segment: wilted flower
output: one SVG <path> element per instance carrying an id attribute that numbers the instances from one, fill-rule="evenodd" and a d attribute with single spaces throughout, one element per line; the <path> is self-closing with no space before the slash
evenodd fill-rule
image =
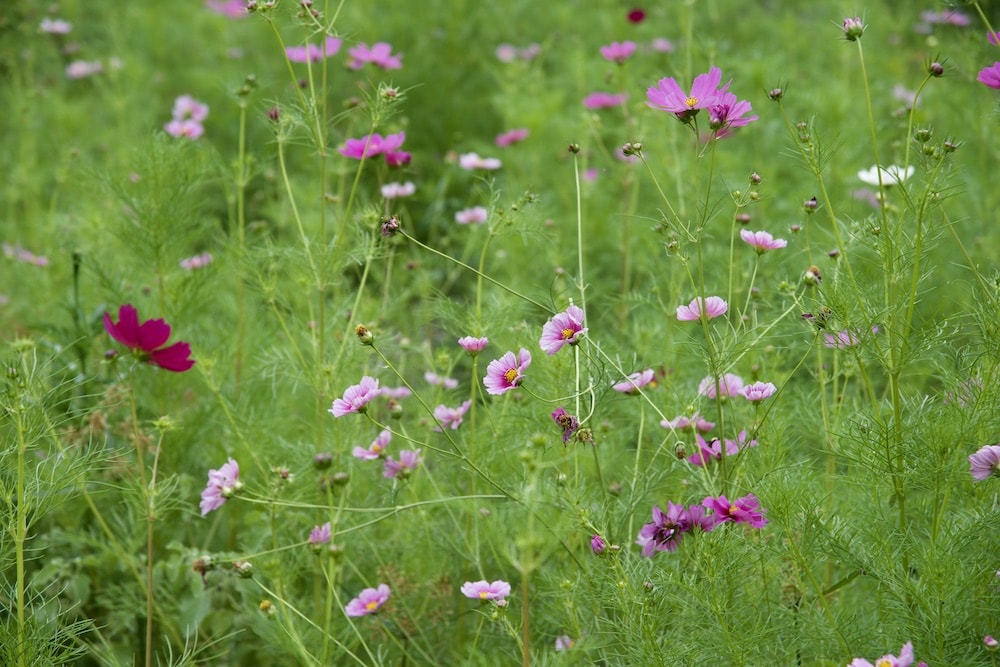
<path id="1" fill-rule="evenodd" d="M 709 112 L 710 122 L 710 128 L 718 133 L 721 139 L 722 132 L 728 128 L 742 127 L 758 119 L 756 115 L 746 116 L 753 108 L 747 100 L 738 100 L 737 96 L 730 92 L 720 91 L 715 101 L 707 107 Z"/>
<path id="2" fill-rule="evenodd" d="M 351 386 L 346 389 L 342 398 L 335 399 L 329 412 L 337 418 L 353 413 L 362 413 L 366 411 L 367 404 L 379 394 L 379 381 L 369 376 L 363 376 L 359 384 Z"/>
<path id="3" fill-rule="evenodd" d="M 581 336 L 586 333 L 588 329 L 582 326 L 584 318 L 584 311 L 576 305 L 570 304 L 566 311 L 555 315 L 545 323 L 539 343 L 541 349 L 551 355 L 555 354 L 566 345 L 576 344 Z"/>
<path id="4" fill-rule="evenodd" d="M 390 596 L 391 590 L 386 584 L 381 584 L 376 588 L 366 588 L 355 598 L 350 601 L 345 607 L 345 612 L 348 617 L 360 617 L 375 613 L 383 606 Z"/>
<path id="5" fill-rule="evenodd" d="M 209 471 L 207 485 L 201 495 L 200 507 L 202 517 L 222 506 L 242 485 L 239 480 L 239 465 L 233 458 L 228 458 L 227 462 L 218 469 Z"/>
<path id="6" fill-rule="evenodd" d="M 461 586 L 461 591 L 467 598 L 485 601 L 500 601 L 510 595 L 511 587 L 509 583 L 502 580 L 498 580 L 491 582 L 482 580 L 475 582 L 466 582 Z"/>
<path id="7" fill-rule="evenodd" d="M 555 651 L 559 652 L 564 651 L 571 649 L 574 643 L 572 639 L 567 635 L 559 635 L 555 640 Z"/>
<path id="8" fill-rule="evenodd" d="M 565 445 L 579 428 L 579 423 L 576 417 L 568 414 L 563 407 L 558 407 L 551 415 L 556 424 L 563 430 L 562 439 Z"/>
<path id="9" fill-rule="evenodd" d="M 728 303 L 720 297 L 716 296 L 711 296 L 706 298 L 697 297 L 687 305 L 678 306 L 676 310 L 677 319 L 681 321 L 694 321 L 698 320 L 703 316 L 708 320 L 726 313 L 728 309 Z"/>
<path id="10" fill-rule="evenodd" d="M 975 481 L 982 481 L 993 475 L 1000 474 L 1000 444 L 984 446 L 976 452 L 968 457 L 970 464 L 970 473 Z"/>
<path id="11" fill-rule="evenodd" d="M 110 315 L 106 312 L 103 321 L 105 330 L 112 338 L 129 348 L 143 362 L 154 364 L 169 371 L 182 372 L 189 370 L 196 362 L 190 358 L 190 345 L 186 342 L 178 342 L 163 348 L 170 336 L 171 328 L 163 319 L 152 319 L 139 324 L 137 311 L 130 303 L 119 307 L 119 322 L 113 322 Z"/>

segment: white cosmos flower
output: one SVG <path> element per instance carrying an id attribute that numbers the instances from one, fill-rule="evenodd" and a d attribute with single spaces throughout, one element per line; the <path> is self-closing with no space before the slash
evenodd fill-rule
<path id="1" fill-rule="evenodd" d="M 858 178 L 866 184 L 875 186 L 879 186 L 879 171 L 881 171 L 881 178 L 883 187 L 891 186 L 904 181 L 913 175 L 915 169 L 913 165 L 907 166 L 905 170 L 901 167 L 893 164 L 886 167 L 873 166 L 866 170 L 862 170 L 858 172 Z"/>

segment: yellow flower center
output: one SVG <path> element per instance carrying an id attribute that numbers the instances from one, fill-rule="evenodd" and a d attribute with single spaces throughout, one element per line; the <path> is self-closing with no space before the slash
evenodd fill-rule
<path id="1" fill-rule="evenodd" d="M 876 663 L 876 667 L 892 667 L 892 661 L 891 661 L 887 659 L 882 659 L 884 660 L 880 660 Z"/>
<path id="2" fill-rule="evenodd" d="M 564 340 L 568 340 L 574 337 L 575 331 L 569 328 L 565 328 L 561 331 L 561 335 Z"/>
<path id="3" fill-rule="evenodd" d="M 376 443 L 371 445 L 371 451 L 374 453 L 379 453 L 383 451 L 383 447 Z"/>
<path id="4" fill-rule="evenodd" d="M 689 97 L 685 99 L 684 104 L 690 108 L 694 108 L 698 103 L 698 98 L 694 97 Z"/>
<path id="5" fill-rule="evenodd" d="M 518 373 L 516 369 L 512 368 L 504 372 L 504 377 L 507 381 L 509 383 L 513 384 L 517 377 Z"/>
<path id="6" fill-rule="evenodd" d="M 488 598 L 489 592 L 487 591 L 480 591 L 479 596 L 480 598 L 484 600 Z"/>
<path id="7" fill-rule="evenodd" d="M 371 601 L 365 604 L 365 606 L 366 610 L 370 611 L 374 611 L 378 606 L 378 605 L 377 601 Z"/>

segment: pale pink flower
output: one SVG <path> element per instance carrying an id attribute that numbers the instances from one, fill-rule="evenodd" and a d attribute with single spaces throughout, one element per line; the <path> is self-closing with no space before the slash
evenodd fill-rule
<path id="1" fill-rule="evenodd" d="M 605 59 L 621 65 L 626 60 L 633 55 L 636 49 L 636 44 L 631 41 L 625 41 L 623 42 L 613 42 L 608 45 L 600 47 L 600 53 Z"/>
<path id="2" fill-rule="evenodd" d="M 345 612 L 348 617 L 360 617 L 375 613 L 383 606 L 390 596 L 390 589 L 386 584 L 381 584 L 376 588 L 366 588 L 355 598 L 350 601 L 345 607 Z"/>
<path id="3" fill-rule="evenodd" d="M 202 122 L 206 119 L 209 112 L 209 106 L 189 95 L 181 95 L 175 99 L 172 111 L 172 118 L 176 120 L 181 120 L 190 119 L 198 122 Z"/>
<path id="4" fill-rule="evenodd" d="M 336 54 L 340 51 L 342 44 L 342 40 L 332 37 L 327 36 L 322 47 L 315 44 L 307 44 L 303 46 L 299 46 L 285 47 L 286 55 L 289 61 L 298 63 L 315 62 L 332 56 Z"/>
<path id="5" fill-rule="evenodd" d="M 217 470 L 210 470 L 208 474 L 208 483 L 201 495 L 200 509 L 203 517 L 222 506 L 231 496 L 243 487 L 239 479 L 239 464 L 231 457 Z"/>
<path id="6" fill-rule="evenodd" d="M 411 390 L 405 386 L 393 387 L 384 387 L 379 390 L 379 395 L 391 399 L 399 399 L 408 397 L 412 394 Z"/>
<path id="7" fill-rule="evenodd" d="M 616 391 L 628 394 L 638 394 L 640 389 L 653 381 L 655 373 L 652 368 L 630 374 L 626 379 L 613 385 L 612 388 Z"/>
<path id="8" fill-rule="evenodd" d="M 392 182 L 386 184 L 381 187 L 381 192 L 384 199 L 391 199 L 408 197 L 414 194 L 416 189 L 414 183 L 408 181 L 404 183 Z"/>
<path id="9" fill-rule="evenodd" d="M 773 238 L 771 234 L 765 231 L 759 231 L 755 232 L 745 229 L 741 229 L 740 234 L 743 241 L 755 248 L 757 254 L 763 254 L 769 250 L 783 248 L 787 246 L 787 240 Z"/>
<path id="10" fill-rule="evenodd" d="M 399 454 L 399 460 L 397 461 L 390 456 L 386 457 L 384 463 L 384 477 L 389 478 L 394 478 L 398 477 L 403 478 L 407 477 L 412 471 L 416 469 L 423 460 L 420 455 L 421 449 L 415 450 L 401 450 Z"/>
<path id="11" fill-rule="evenodd" d="M 459 345 L 467 352 L 472 355 L 478 354 L 480 352 L 485 348 L 489 341 L 487 337 L 476 337 L 466 336 L 459 339 L 458 340 Z"/>
<path id="12" fill-rule="evenodd" d="M 72 24 L 62 19 L 55 19 L 46 17 L 42 19 L 39 28 L 40 31 L 47 34 L 64 35 L 69 34 L 72 30 Z"/>
<path id="13" fill-rule="evenodd" d="M 581 336 L 587 332 L 587 328 L 583 327 L 584 313 L 578 306 L 570 304 L 565 311 L 555 315 L 545 323 L 539 343 L 541 349 L 551 355 L 555 354 L 566 345 L 576 344 Z"/>
<path id="14" fill-rule="evenodd" d="M 993 475 L 1000 474 L 1000 444 L 995 444 L 982 447 L 974 453 L 968 457 L 970 464 L 970 475 L 977 481 L 983 481 Z M 1000 576 L 1000 570 L 997 575 Z"/>
<path id="15" fill-rule="evenodd" d="M 741 387 L 737 393 L 745 398 L 749 401 L 756 404 L 772 396 L 776 393 L 777 389 L 774 383 L 757 381 L 751 384 Z"/>
<path id="16" fill-rule="evenodd" d="M 441 386 L 444 388 L 449 390 L 457 387 L 459 383 L 457 379 L 442 377 L 431 371 L 426 371 L 423 378 L 430 384 L 436 386 Z"/>
<path id="17" fill-rule="evenodd" d="M 828 333 L 823 333 L 824 342 L 824 346 L 828 348 L 845 349 L 855 346 L 859 343 L 865 332 L 858 330 L 850 331 L 846 329 L 838 332 L 836 334 Z M 873 326 L 870 333 L 874 334 L 879 331 L 879 326 Z"/>
<path id="18" fill-rule="evenodd" d="M 583 101 L 584 107 L 588 109 L 599 109 L 619 107 L 625 104 L 629 97 L 626 93 L 618 94 L 603 92 L 595 92 L 586 96 Z"/>
<path id="19" fill-rule="evenodd" d="M 663 38 L 656 38 L 651 41 L 650 47 L 654 52 L 663 53 L 673 53 L 675 50 L 675 46 L 670 40 Z"/>
<path id="20" fill-rule="evenodd" d="M 75 60 L 66 67 L 65 73 L 68 78 L 76 80 L 96 75 L 102 72 L 104 68 L 101 62 L 97 61 L 93 61 Z"/>
<path id="21" fill-rule="evenodd" d="M 434 416 L 441 424 L 434 429 L 436 431 L 443 431 L 446 427 L 455 430 L 462 424 L 464 414 L 468 411 L 471 405 L 471 400 L 467 400 L 456 408 L 450 408 L 444 405 L 437 406 L 433 412 Z"/>
<path id="22" fill-rule="evenodd" d="M 711 296 L 706 298 L 697 297 L 687 305 L 678 306 L 676 310 L 677 319 L 681 321 L 698 321 L 703 315 L 707 320 L 725 314 L 728 309 L 728 303 L 720 297 L 716 296 Z"/>
<path id="23" fill-rule="evenodd" d="M 38 255 L 18 245 L 13 245 L 5 242 L 1 245 L 5 256 L 12 258 L 24 263 L 40 267 L 44 267 L 48 265 L 49 261 L 47 257 Z"/>
<path id="24" fill-rule="evenodd" d="M 499 395 L 519 386 L 523 380 L 526 368 L 531 364 L 531 356 L 527 349 L 521 348 L 515 358 L 514 352 L 508 352 L 500 358 L 491 362 L 488 366 L 483 382 L 488 394 Z"/>
<path id="25" fill-rule="evenodd" d="M 326 522 L 321 526 L 315 526 L 310 532 L 308 540 L 309 546 L 316 545 L 316 546 L 330 542 L 332 535 L 332 527 L 330 522 Z"/>
<path id="26" fill-rule="evenodd" d="M 971 22 L 969 17 L 965 14 L 957 10 L 950 9 L 946 11 L 935 11 L 931 10 L 921 12 L 921 20 L 929 24 L 948 24 L 961 27 L 969 26 Z"/>
<path id="27" fill-rule="evenodd" d="M 204 267 L 211 263 L 214 259 L 211 253 L 207 252 L 183 259 L 179 263 L 180 267 L 188 271 L 196 270 Z"/>
<path id="28" fill-rule="evenodd" d="M 510 595 L 511 587 L 509 583 L 502 580 L 498 580 L 491 583 L 484 580 L 474 582 L 466 582 L 461 586 L 461 591 L 467 598 L 485 601 L 497 601 L 502 600 Z"/>
<path id="29" fill-rule="evenodd" d="M 532 43 L 518 50 L 518 57 L 525 61 L 530 61 L 537 57 L 541 52 L 541 46 L 537 43 Z"/>
<path id="30" fill-rule="evenodd" d="M 175 119 L 168 122 L 164 127 L 165 132 L 174 137 L 194 140 L 200 137 L 204 132 L 204 128 L 202 124 L 196 120 L 190 119 L 179 120 Z"/>
<path id="31" fill-rule="evenodd" d="M 367 449 L 363 448 L 359 446 L 355 446 L 352 451 L 352 456 L 364 460 L 373 460 L 386 457 L 386 448 L 392 437 L 391 431 L 384 429 L 380 433 Z"/>
<path id="32" fill-rule="evenodd" d="M 856 658 L 846 667 L 910 667 L 914 660 L 914 656 L 912 642 L 907 642 L 902 648 L 898 657 L 894 655 L 888 654 L 876 660 L 875 665 L 862 658 Z"/>
<path id="33" fill-rule="evenodd" d="M 367 62 L 386 70 L 401 69 L 401 55 L 393 55 L 391 45 L 384 42 L 378 42 L 369 47 L 364 42 L 348 50 L 349 58 L 347 62 L 347 67 L 356 70 L 361 69 Z"/>
<path id="34" fill-rule="evenodd" d="M 731 373 L 727 373 L 718 379 L 718 388 L 719 396 L 724 398 L 729 397 L 735 397 L 743 386 L 743 381 L 741 377 Z M 714 400 L 717 396 L 716 378 L 712 376 L 707 376 L 699 383 L 698 394 Z"/>
<path id="35" fill-rule="evenodd" d="M 518 143 L 526 139 L 529 134 L 529 129 L 520 128 L 518 129 L 511 129 L 499 135 L 495 138 L 496 145 L 500 147 L 508 147 L 513 144 Z"/>
<path id="36" fill-rule="evenodd" d="M 482 224 L 486 222 L 489 214 L 487 208 L 480 206 L 476 206 L 458 211 L 455 215 L 455 219 L 458 224 Z"/>
<path id="37" fill-rule="evenodd" d="M 518 56 L 518 49 L 513 45 L 506 43 L 502 43 L 496 47 L 495 52 L 497 59 L 504 63 L 510 63 L 516 60 Z"/>
<path id="38" fill-rule="evenodd" d="M 336 418 L 352 413 L 362 413 L 366 411 L 367 403 L 379 395 L 379 381 L 369 376 L 363 376 L 359 384 L 351 386 L 346 389 L 342 398 L 335 399 L 329 412 Z"/>
<path id="39" fill-rule="evenodd" d="M 502 162 L 497 158 L 486 158 L 480 157 L 476 152 L 470 152 L 459 156 L 459 165 L 462 169 L 469 170 L 496 170 L 502 167 Z"/>
<path id="40" fill-rule="evenodd" d="M 706 420 L 696 411 L 690 417 L 684 415 L 676 417 L 672 420 L 661 420 L 660 425 L 664 428 L 684 431 L 689 430 L 695 430 L 703 432 L 707 432 L 713 429 L 715 424 Z"/>

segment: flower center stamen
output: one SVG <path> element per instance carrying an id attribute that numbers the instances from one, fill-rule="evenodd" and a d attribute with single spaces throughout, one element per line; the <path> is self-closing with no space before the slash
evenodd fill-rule
<path id="1" fill-rule="evenodd" d="M 693 108 L 697 105 L 699 101 L 697 97 L 689 97 L 684 100 L 684 104 L 688 107 Z"/>
<path id="2" fill-rule="evenodd" d="M 564 328 L 561 332 L 562 339 L 568 340 L 574 337 L 575 331 L 569 328 Z"/>
<path id="3" fill-rule="evenodd" d="M 513 384 L 517 378 L 518 374 L 517 369 L 511 368 L 504 373 L 504 377 L 508 383 Z"/>

